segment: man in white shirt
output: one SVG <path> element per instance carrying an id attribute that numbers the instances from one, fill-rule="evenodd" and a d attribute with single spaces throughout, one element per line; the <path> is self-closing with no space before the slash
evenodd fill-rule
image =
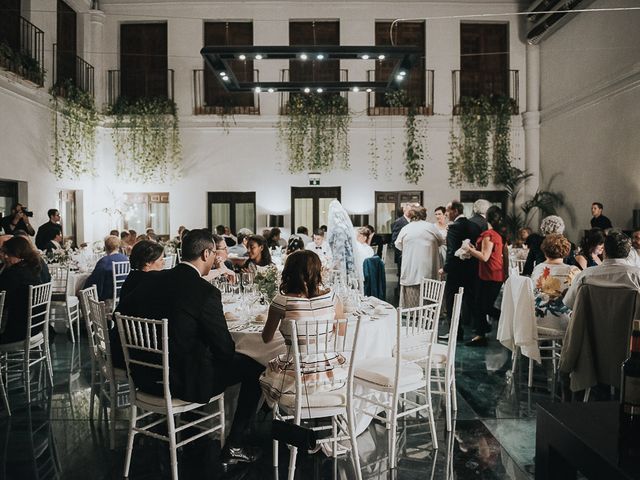
<path id="1" fill-rule="evenodd" d="M 632 247 L 630 251 L 629 255 L 627 259 L 630 265 L 640 267 L 640 230 L 635 230 L 632 234 Z"/>
<path id="2" fill-rule="evenodd" d="M 587 284 L 608 287 L 615 287 L 640 289 L 640 268 L 630 265 L 628 261 L 629 254 L 632 247 L 630 238 L 620 231 L 612 230 L 606 235 L 604 246 L 604 259 L 601 265 L 585 269 L 574 279 L 562 302 L 568 307 L 573 309 L 578 290 L 582 284 Z"/>
<path id="3" fill-rule="evenodd" d="M 328 244 L 324 238 L 324 231 L 320 229 L 314 230 L 313 241 L 306 244 L 305 249 L 315 252 L 319 256 L 321 260 L 323 265 L 330 263 L 332 257 L 330 248 Z"/>

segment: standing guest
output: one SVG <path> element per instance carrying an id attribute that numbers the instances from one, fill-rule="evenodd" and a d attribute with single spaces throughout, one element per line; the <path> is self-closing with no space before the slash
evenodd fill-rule
<path id="1" fill-rule="evenodd" d="M 484 199 L 479 199 L 474 202 L 472 210 L 473 210 L 473 216 L 468 219 L 479 227 L 482 232 L 487 230 L 487 221 L 486 216 L 487 210 L 491 207 L 491 203 Z"/>
<path id="2" fill-rule="evenodd" d="M 185 229 L 186 228 L 184 225 L 180 225 L 178 228 L 177 235 L 174 240 L 178 242 L 181 242 L 182 238 L 182 233 Z"/>
<path id="3" fill-rule="evenodd" d="M 123 230 L 120 234 L 120 238 L 121 242 L 120 247 L 120 252 L 126 255 L 130 255 L 132 248 L 130 241 L 131 235 L 129 231 L 125 230 Z"/>
<path id="4" fill-rule="evenodd" d="M 475 246 L 471 242 L 468 246 L 468 251 L 472 257 L 478 260 L 478 275 L 479 279 L 475 295 L 475 312 L 474 316 L 475 324 L 474 329 L 476 336 L 467 342 L 468 346 L 487 346 L 486 334 L 491 330 L 487 320 L 487 315 L 495 318 L 499 317 L 499 313 L 494 306 L 496 299 L 505 280 L 504 247 L 503 238 L 499 233 L 503 218 L 501 208 L 492 205 L 486 212 L 487 230 L 481 233 Z"/>
<path id="5" fill-rule="evenodd" d="M 541 220 L 540 229 L 541 234 L 532 234 L 528 236 L 526 244 L 529 250 L 522 274 L 527 276 L 532 274 L 534 266 L 545 261 L 544 253 L 542 253 L 541 246 L 543 240 L 546 235 L 554 233 L 563 234 L 565 229 L 565 223 L 561 217 L 554 215 L 550 215 Z M 572 253 L 570 252 L 569 257 L 565 259 L 565 263 L 572 263 Z"/>
<path id="6" fill-rule="evenodd" d="M 371 231 L 366 227 L 359 227 L 356 231 L 356 241 L 354 245 L 355 261 L 355 266 L 357 277 L 360 281 L 364 281 L 364 273 L 363 268 L 365 259 L 372 257 L 376 254 L 368 243 L 368 241 L 371 235 Z"/>
<path id="7" fill-rule="evenodd" d="M 215 244 L 211 233 L 204 229 L 190 231 L 184 238 L 182 249 L 183 261 L 174 268 L 146 276 L 133 292 L 122 299 L 118 309 L 121 314 L 157 319 L 168 318 L 169 356 L 169 379 L 172 397 L 188 402 L 206 403 L 211 398 L 222 393 L 229 386 L 241 384 L 235 415 L 221 457 L 223 464 L 229 465 L 241 462 L 254 462 L 259 456 L 260 452 L 245 445 L 246 430 L 252 424 L 260 396 L 258 379 L 264 368 L 252 359 L 235 351 L 235 345 L 228 330 L 223 312 L 220 291 L 202 278 L 210 272 L 215 260 Z M 132 372 L 137 388 L 153 395 L 162 395 L 161 371 L 149 369 L 137 369 Z"/>
<path id="8" fill-rule="evenodd" d="M 577 266 L 581 270 L 600 265 L 603 261 L 599 258 L 603 254 L 604 248 L 605 236 L 602 230 L 597 227 L 586 232 L 580 246 L 580 253 L 575 256 L 573 264 Z"/>
<path id="9" fill-rule="evenodd" d="M 282 324 L 283 319 L 299 322 L 310 321 L 322 323 L 344 318 L 344 312 L 339 299 L 332 290 L 323 288 L 321 274 L 322 267 L 318 256 L 309 251 L 298 251 L 287 257 L 282 275 L 280 290 L 271 303 L 266 324 L 262 332 L 263 343 L 271 343 L 278 328 L 287 342 L 290 343 L 292 333 L 288 324 Z M 295 394 L 295 376 L 291 374 L 294 358 L 290 355 L 280 355 L 268 363 L 266 370 L 259 380 L 267 402 L 271 405 L 275 405 L 283 394 L 290 396 Z M 333 380 L 330 384 L 335 385 L 337 380 L 333 375 L 340 371 L 332 367 L 344 363 L 345 359 L 339 354 L 332 358 L 321 355 L 310 355 L 303 359 L 302 372 L 317 380 L 318 376 Z M 318 332 L 319 335 L 331 335 L 332 332 Z"/>
<path id="10" fill-rule="evenodd" d="M 312 251 L 317 254 L 320 258 L 323 265 L 330 265 L 332 260 L 331 250 L 328 244 L 325 240 L 325 233 L 322 229 L 318 229 L 314 231 L 313 242 L 308 243 L 305 249 Z"/>
<path id="11" fill-rule="evenodd" d="M 270 230 L 269 236 L 267 240 L 269 248 L 279 248 L 287 246 L 287 241 L 281 238 L 281 230 L 277 227 L 275 227 Z"/>
<path id="12" fill-rule="evenodd" d="M 156 242 L 157 242 L 159 238 L 157 234 L 155 232 L 153 228 L 148 228 L 145 232 L 149 240 Z"/>
<path id="13" fill-rule="evenodd" d="M 410 221 L 410 213 L 415 204 L 411 203 L 405 203 L 402 207 L 403 215 L 398 218 L 393 222 L 392 227 L 391 244 L 394 248 L 394 261 L 397 266 L 398 276 L 400 276 L 401 268 L 402 256 L 402 252 L 395 247 L 395 243 L 399 234 L 403 227 L 407 225 Z"/>
<path id="14" fill-rule="evenodd" d="M 119 236 L 120 234 L 119 230 L 114 229 L 110 231 L 109 236 Z"/>
<path id="15" fill-rule="evenodd" d="M 248 255 L 247 246 L 249 237 L 254 234 L 249 228 L 243 228 L 238 231 L 237 240 L 237 244 L 233 246 L 228 248 L 228 254 L 233 254 L 239 257 L 243 257 Z"/>
<path id="16" fill-rule="evenodd" d="M 531 276 L 534 285 L 535 311 L 538 326 L 551 329 L 565 331 L 567 327 L 571 310 L 564 304 L 562 300 L 573 280 L 580 270 L 575 266 L 564 264 L 563 259 L 568 256 L 571 244 L 562 234 L 548 234 L 541 245 L 546 261 L 536 266 Z"/>
<path id="17" fill-rule="evenodd" d="M 372 233 L 369 239 L 369 244 L 374 250 L 376 255 L 380 257 L 383 261 L 386 260 L 382 258 L 382 253 L 385 242 L 383 237 L 377 233 L 375 229 L 372 225 L 365 225 Z"/>
<path id="18" fill-rule="evenodd" d="M 243 264 L 242 269 L 244 271 L 253 272 L 257 271 L 257 267 L 265 267 L 273 264 L 267 242 L 264 237 L 257 235 L 251 235 L 248 240 L 248 247 L 249 259 Z"/>
<path id="19" fill-rule="evenodd" d="M 463 302 L 460 322 L 457 334 L 457 340 L 463 340 L 464 336 L 463 324 L 467 326 L 471 321 L 475 296 L 475 290 L 478 277 L 478 263 L 475 258 L 463 259 L 454 254 L 462 247 L 464 240 L 474 241 L 481 235 L 480 227 L 465 217 L 463 204 L 456 200 L 447 205 L 446 210 L 450 222 L 446 238 L 447 250 L 443 272 L 447 274 L 445 288 L 445 299 L 449 323 L 451 323 L 451 316 L 453 311 L 454 297 L 460 287 L 464 288 Z M 449 332 L 450 335 L 457 332 Z"/>
<path id="20" fill-rule="evenodd" d="M 631 241 L 628 236 L 617 230 L 611 230 L 605 238 L 604 249 L 604 260 L 600 266 L 585 269 L 577 275 L 563 300 L 564 304 L 571 309 L 573 308 L 578 289 L 583 284 L 596 284 L 600 286 L 640 289 L 640 268 L 629 265 L 627 259 L 631 248 Z"/>
<path id="21" fill-rule="evenodd" d="M 30 225 L 29 217 L 33 215 L 32 212 L 27 211 L 23 205 L 19 203 L 16 204 L 11 207 L 11 213 L 6 217 L 2 219 L 2 225 L 6 234 L 13 234 L 18 230 L 22 230 L 31 236 L 35 235 L 35 229 Z"/>
<path id="22" fill-rule="evenodd" d="M 132 229 L 129 229 L 129 233 L 128 242 L 129 247 L 132 248 L 135 244 L 137 240 L 137 236 L 138 236 L 136 231 Z"/>
<path id="23" fill-rule="evenodd" d="M 296 231 L 297 235 L 302 238 L 305 243 L 305 245 L 311 242 L 312 240 L 310 236 L 309 235 L 309 231 L 307 227 L 303 226 L 299 226 Z"/>
<path id="24" fill-rule="evenodd" d="M 59 211 L 56 209 L 49 209 L 47 214 L 50 220 L 40 226 L 35 237 L 35 245 L 40 250 L 46 250 L 48 242 L 56 237 L 58 232 L 62 233 L 62 227 L 60 223 L 61 219 Z"/>
<path id="25" fill-rule="evenodd" d="M 121 288 L 120 297 L 123 298 L 133 291 L 141 282 L 147 272 L 151 272 L 162 271 L 164 267 L 164 247 L 154 241 L 145 240 L 135 244 L 131 251 L 129 258 L 131 266 L 131 270 Z"/>
<path id="26" fill-rule="evenodd" d="M 113 262 L 123 262 L 129 260 L 127 256 L 119 252 L 120 244 L 120 238 L 116 236 L 108 236 L 105 240 L 105 249 L 106 255 L 98 260 L 91 275 L 87 279 L 83 288 L 88 288 L 95 284 L 97 288 L 98 298 L 101 301 L 113 299 Z"/>
<path id="27" fill-rule="evenodd" d="M 612 228 L 612 224 L 609 218 L 603 215 L 603 204 L 599 202 L 594 202 L 591 207 L 592 218 L 590 222 L 592 228 L 599 228 L 605 230 Z"/>
<path id="28" fill-rule="evenodd" d="M 24 340 L 27 335 L 28 295 L 29 286 L 39 285 L 50 281 L 50 277 L 42 278 L 41 272 L 42 259 L 29 240 L 23 237 L 15 236 L 3 242 L 2 249 L 2 255 L 5 266 L 0 277 L 0 291 L 5 291 L 4 315 L 6 319 L 4 331 L 0 335 L 0 344 L 10 343 Z"/>
<path id="29" fill-rule="evenodd" d="M 414 207 L 411 215 L 412 219 L 410 223 L 403 227 L 396 240 L 395 247 L 402 252 L 403 258 L 400 280 L 404 297 L 400 299 L 402 307 L 417 307 L 420 303 L 420 284 L 424 278 L 437 279 L 440 262 L 439 247 L 445 244 L 446 238 L 435 225 L 426 221 L 428 211 L 423 207 Z"/>
<path id="30" fill-rule="evenodd" d="M 629 263 L 634 266 L 640 267 L 640 230 L 635 230 L 632 234 L 632 248 L 630 249 L 630 253 L 628 259 Z"/>
<path id="31" fill-rule="evenodd" d="M 230 236 L 226 234 L 226 230 L 227 230 L 225 226 L 220 224 L 215 227 L 215 233 L 220 236 L 224 239 L 228 247 L 236 245 L 237 242 Z"/>
<path id="32" fill-rule="evenodd" d="M 440 265 L 443 266 L 445 262 L 447 249 L 446 242 L 446 236 L 448 229 L 448 218 L 446 214 L 446 208 L 443 206 L 439 206 L 434 210 L 434 214 L 436 221 L 434 225 L 445 239 L 445 243 L 439 247 Z"/>
<path id="33" fill-rule="evenodd" d="M 136 237 L 136 240 L 134 244 L 139 242 L 142 241 L 153 241 L 152 239 L 148 237 L 149 236 L 145 234 L 141 234 Z M 155 243 L 157 243 L 156 241 Z"/>

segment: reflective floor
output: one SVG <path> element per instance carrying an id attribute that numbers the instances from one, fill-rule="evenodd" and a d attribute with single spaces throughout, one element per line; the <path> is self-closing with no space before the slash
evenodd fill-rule
<path id="1" fill-rule="evenodd" d="M 515 381 L 510 380 L 510 354 L 492 339 L 488 348 L 459 347 L 457 356 L 458 410 L 453 434 L 447 434 L 444 419 L 444 399 L 435 397 L 439 449 L 433 451 L 427 423 L 412 419 L 401 425 L 399 432 L 399 461 L 397 470 L 390 471 L 388 466 L 386 429 L 374 422 L 358 439 L 364 478 L 378 479 L 533 478 L 536 402 L 551 400 L 545 372 L 536 370 L 534 390 L 526 388 L 526 371 L 520 372 Z M 21 384 L 17 382 L 9 392 L 13 416 L 9 418 L 3 408 L 0 412 L 0 478 L 14 479 L 49 478 L 74 479 L 95 479 L 122 478 L 127 422 L 127 410 L 120 411 L 115 452 L 108 449 L 108 433 L 105 427 L 89 420 L 89 361 L 86 338 L 74 346 L 65 336 L 59 334 L 53 339 L 54 387 L 41 389 L 28 408 Z M 285 478 L 289 451 L 280 447 L 280 471 L 276 472 L 271 465 L 270 414 L 262 412 L 248 441 L 265 449 L 263 459 L 256 464 L 223 473 L 218 462 L 219 442 L 209 439 L 199 440 L 184 448 L 179 457 L 180 478 L 207 478 L 258 479 Z M 168 451 L 164 443 L 150 439 L 136 437 L 130 479 L 169 478 Z M 297 479 L 352 479 L 354 475 L 349 457 L 328 458 L 321 453 L 310 455 L 298 454 Z"/>

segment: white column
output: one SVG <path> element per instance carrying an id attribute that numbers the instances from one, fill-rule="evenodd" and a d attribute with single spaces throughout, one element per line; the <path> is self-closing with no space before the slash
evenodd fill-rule
<path id="1" fill-rule="evenodd" d="M 84 36 L 86 40 L 85 45 L 86 46 L 85 57 L 86 61 L 94 67 L 94 82 L 95 100 L 96 106 L 101 107 L 106 101 L 106 73 L 104 70 L 104 59 L 102 54 L 104 47 L 103 38 L 103 34 L 105 19 L 105 14 L 100 10 L 88 10 L 89 21 L 88 30 Z"/>
<path id="2" fill-rule="evenodd" d="M 525 169 L 534 175 L 526 183 L 524 191 L 527 198 L 535 194 L 540 185 L 540 179 L 541 175 L 540 168 L 540 54 L 538 45 L 527 45 L 526 52 L 526 89 L 527 111 L 523 113 L 523 123 L 525 142 Z"/>

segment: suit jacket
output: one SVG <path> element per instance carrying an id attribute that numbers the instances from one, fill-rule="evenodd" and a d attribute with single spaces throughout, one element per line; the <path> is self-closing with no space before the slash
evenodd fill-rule
<path id="1" fill-rule="evenodd" d="M 465 217 L 461 217 L 449 225 L 447 236 L 447 249 L 445 261 L 444 270 L 448 275 L 447 279 L 455 281 L 461 285 L 473 282 L 478 275 L 478 266 L 477 261 L 473 258 L 466 260 L 462 260 L 454 255 L 457 250 L 461 247 L 463 240 L 469 239 L 474 245 L 481 232 L 480 227 Z"/>
<path id="2" fill-rule="evenodd" d="M 62 228 L 60 224 L 53 223 L 49 221 L 39 227 L 37 233 L 35 237 L 35 243 L 37 248 L 41 250 L 46 250 L 50 240 L 54 239 L 57 233 L 62 233 Z"/>
<path id="3" fill-rule="evenodd" d="M 479 214 L 475 214 L 468 220 L 475 224 L 480 228 L 480 232 L 486 231 L 488 227 L 488 224 L 486 218 Z"/>
<path id="4" fill-rule="evenodd" d="M 138 286 L 120 302 L 118 309 L 122 314 L 168 320 L 170 376 L 170 387 L 172 395 L 186 401 L 203 403 L 224 390 L 223 372 L 228 369 L 235 353 L 235 345 L 228 330 L 222 307 L 220 291 L 205 280 L 190 265 L 180 264 L 173 269 L 143 276 Z M 142 368 L 132 368 L 132 374 L 137 387 L 152 394 L 162 394 L 160 371 Z"/>
<path id="5" fill-rule="evenodd" d="M 395 255 L 394 256 L 394 260 L 397 264 L 401 260 L 402 254 L 401 250 L 395 248 L 395 242 L 399 234 L 403 227 L 410 223 L 404 215 L 394 221 L 392 225 L 392 229 L 391 244 L 394 248 Z"/>

